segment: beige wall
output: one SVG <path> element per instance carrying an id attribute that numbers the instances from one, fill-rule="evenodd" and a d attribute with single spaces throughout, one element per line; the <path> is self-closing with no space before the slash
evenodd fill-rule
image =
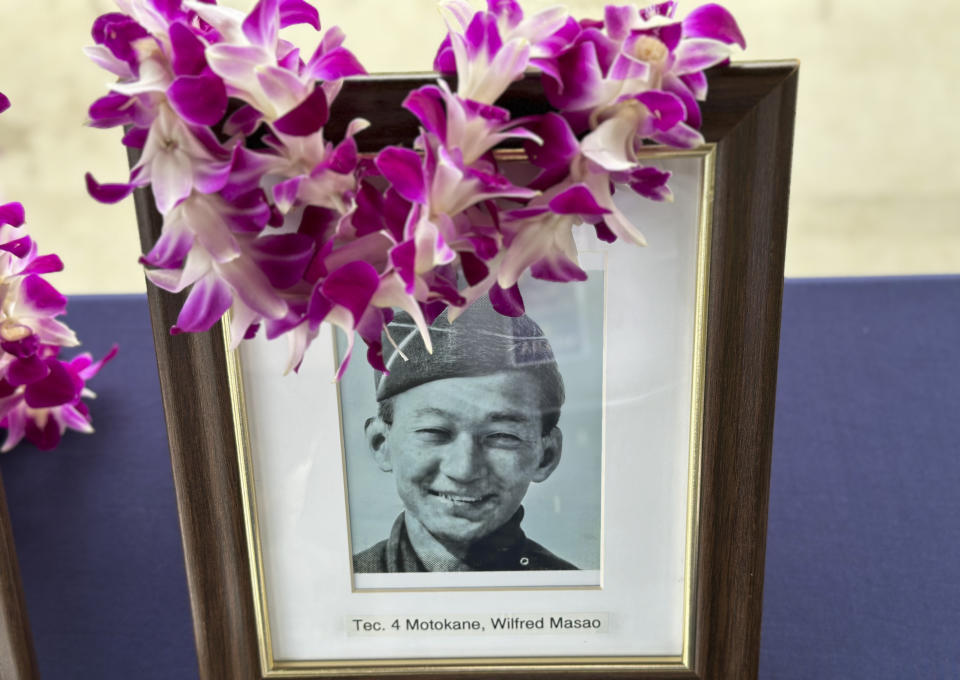
<path id="1" fill-rule="evenodd" d="M 960 272 L 960 140 L 954 124 L 960 110 L 960 60 L 947 42 L 960 22 L 960 2 L 932 0 L 922 4 L 885 0 L 726 0 L 747 35 L 750 59 L 797 57 L 802 61 L 786 273 L 792 276 Z M 108 0 L 1 0 L 0 89 L 14 101 L 14 108 L 0 118 L 0 200 L 20 200 L 26 205 L 30 229 L 44 251 L 59 251 L 68 268 L 52 280 L 66 293 L 142 291 L 144 281 L 135 260 L 139 250 L 131 201 L 104 207 L 86 197 L 82 174 L 89 169 L 103 182 L 126 177 L 125 157 L 117 132 L 83 127 L 87 105 L 102 93 L 108 76 L 86 61 L 79 48 L 89 43 L 89 27 L 95 16 L 114 7 Z M 325 26 L 339 24 L 349 35 L 347 43 L 372 72 L 427 70 L 443 31 L 434 0 L 317 2 Z M 566 3 L 580 16 L 600 15 L 604 3 L 579 1 Z M 294 40 L 307 45 L 313 31 L 298 31 Z M 524 5 L 532 10 L 556 3 L 530 0 Z M 233 0 L 227 4 L 243 7 L 253 3 Z M 696 5 L 682 2 L 681 13 Z"/>

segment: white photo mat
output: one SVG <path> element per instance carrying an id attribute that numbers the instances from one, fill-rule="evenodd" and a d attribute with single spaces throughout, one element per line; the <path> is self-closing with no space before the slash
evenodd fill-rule
<path id="1" fill-rule="evenodd" d="M 687 550 L 696 507 L 699 415 L 696 397 L 702 393 L 698 333 L 702 333 L 705 274 L 700 248 L 708 243 L 704 212 L 710 201 L 712 149 L 657 157 L 657 165 L 673 172 L 674 203 L 658 204 L 623 190 L 617 194 L 618 205 L 642 230 L 650 244 L 645 248 L 599 241 L 588 226 L 576 230 L 586 269 L 605 269 L 604 298 L 603 450 L 600 565 L 584 572 L 584 584 L 540 574 L 534 578 L 490 583 L 491 574 L 411 575 L 410 587 L 445 590 L 361 590 L 353 582 L 341 423 L 332 336 L 326 326 L 297 375 L 282 376 L 286 356 L 281 345 L 260 340 L 244 343 L 239 350 L 247 440 L 240 464 L 254 484 L 246 491 L 260 629 L 270 663 L 327 666 L 332 662 L 411 659 L 573 657 L 681 657 L 689 640 L 692 556 Z M 488 621 L 503 617 L 547 621 L 545 629 L 531 628 L 529 635 L 510 630 L 479 633 L 408 630 L 407 620 Z M 550 620 L 564 618 L 602 621 L 601 630 L 551 630 Z M 366 361 L 361 343 L 352 361 Z M 402 630 L 389 629 L 396 620 Z"/>

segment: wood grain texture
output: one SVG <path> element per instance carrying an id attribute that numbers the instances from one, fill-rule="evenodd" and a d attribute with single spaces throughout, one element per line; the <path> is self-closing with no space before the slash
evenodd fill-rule
<path id="1" fill-rule="evenodd" d="M 696 669 L 702 679 L 756 678 L 758 670 L 766 530 L 790 174 L 798 65 L 756 65 L 739 68 L 727 78 L 713 76 L 707 117 L 707 140 L 718 142 L 709 297 L 701 491 L 701 518 Z"/>
<path id="2" fill-rule="evenodd" d="M 718 145 L 712 240 L 703 442 L 703 461 L 698 571 L 699 587 L 695 595 L 697 630 L 692 669 L 658 672 L 622 666 L 561 669 L 517 667 L 506 671 L 511 677 L 749 680 L 757 674 L 768 495 L 788 193 L 798 66 L 795 62 L 742 64 L 710 71 L 710 96 L 704 107 L 704 136 Z M 149 288 L 149 296 L 178 503 L 202 680 L 261 680 L 236 449 L 220 326 L 203 335 L 169 335 L 183 299 Z M 400 106 L 408 91 L 436 78 L 411 76 L 349 80 L 332 108 L 327 138 L 337 140 L 352 117 L 366 117 L 373 125 L 357 138 L 362 151 L 374 151 L 388 144 L 410 145 L 417 132 L 415 119 Z M 516 116 L 547 111 L 537 78 L 529 77 L 513 86 L 501 103 Z M 136 201 L 143 248 L 148 250 L 160 233 L 161 221 L 147 192 L 138 191 Z M 413 666 L 391 671 L 390 678 L 463 678 L 463 669 L 435 670 Z M 351 679 L 384 677 L 383 673 L 352 671 Z M 489 677 L 503 677 L 502 671 L 469 673 Z"/>
<path id="3" fill-rule="evenodd" d="M 0 680 L 37 680 L 39 676 L 36 657 L 31 636 L 15 547 L 2 478 L 0 478 Z"/>

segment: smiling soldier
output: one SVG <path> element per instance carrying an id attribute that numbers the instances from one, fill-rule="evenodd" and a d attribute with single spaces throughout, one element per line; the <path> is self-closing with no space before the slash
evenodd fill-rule
<path id="1" fill-rule="evenodd" d="M 564 386 L 550 345 L 539 326 L 526 315 L 516 318 L 500 316 L 485 299 L 475 303 L 452 324 L 443 313 L 429 329 L 435 352 L 428 354 L 410 317 L 401 313 L 388 327 L 397 348 L 385 341 L 388 374 L 377 376 L 378 415 L 366 421 L 366 441 L 379 467 L 395 476 L 396 488 L 405 508 L 393 525 L 389 538 L 353 556 L 357 573 L 449 571 L 509 571 L 578 569 L 526 537 L 520 526 L 524 511 L 521 505 L 530 483 L 546 481 L 561 460 L 562 436 L 557 424 L 564 399 Z"/>

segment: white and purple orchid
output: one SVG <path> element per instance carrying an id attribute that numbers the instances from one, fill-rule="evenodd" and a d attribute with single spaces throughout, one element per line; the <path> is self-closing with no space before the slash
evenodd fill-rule
<path id="1" fill-rule="evenodd" d="M 83 400 L 95 396 L 85 385 L 116 352 L 116 346 L 102 359 L 96 362 L 86 353 L 66 362 L 59 357 L 60 348 L 79 345 L 75 332 L 56 318 L 66 312 L 67 299 L 43 277 L 63 269 L 61 259 L 55 254 L 39 255 L 36 243 L 24 232 L 25 210 L 19 202 L 0 204 L 0 427 L 7 429 L 0 452 L 7 452 L 25 438 L 43 451 L 56 447 L 66 429 L 92 433 L 90 412 Z M 10 101 L 0 92 L 0 114 L 10 107 Z"/>
<path id="2" fill-rule="evenodd" d="M 458 77 L 458 96 L 483 104 L 493 104 L 506 90 L 511 83 L 521 77 L 529 66 L 549 70 L 553 60 L 560 55 L 578 31 L 576 23 L 562 7 L 547 9 L 527 19 L 517 0 L 489 0 L 487 11 L 475 12 L 467 0 L 448 0 L 440 5 L 449 31 L 438 52 L 434 65 L 439 72 L 456 72 Z"/>
<path id="3" fill-rule="evenodd" d="M 582 22 L 583 29 L 567 50 L 557 57 L 554 71 L 544 74 L 544 91 L 550 102 L 570 120 L 577 132 L 597 128 L 612 119 L 598 145 L 609 148 L 625 148 L 629 156 L 645 139 L 672 146 L 695 147 L 704 142 L 697 130 L 701 120 L 698 102 L 706 98 L 707 84 L 703 70 L 729 60 L 735 45 L 745 49 L 745 41 L 732 15 L 720 5 L 710 4 L 698 8 L 682 21 L 674 18 L 677 2 L 668 1 L 645 8 L 633 6 L 606 6 L 603 22 Z"/>
<path id="4" fill-rule="evenodd" d="M 117 0 L 120 10 L 97 19 L 88 56 L 117 78 L 109 93 L 90 106 L 90 124 L 95 127 L 127 126 L 124 144 L 142 150 L 127 183 L 101 184 L 88 174 L 88 191 L 99 200 L 112 203 L 147 185 L 164 220 L 161 236 L 143 259 L 150 280 L 167 291 L 190 291 L 172 333 L 205 331 L 229 311 L 235 343 L 262 330 L 269 338 L 288 337 L 290 370 L 297 368 L 324 321 L 346 332 L 351 350 L 357 333 L 366 342 L 368 362 L 383 371 L 381 337 L 396 308 L 410 313 L 428 343 L 427 324 L 448 307 L 451 320 L 483 294 L 505 315 L 524 312 L 518 281 L 524 272 L 553 281 L 581 280 L 587 275 L 579 266 L 573 230 L 589 224 L 603 240 L 645 244 L 642 233 L 617 207 L 613 194 L 621 186 L 652 200 L 672 200 L 668 173 L 643 163 L 641 149 L 648 142 L 689 148 L 701 144 L 699 102 L 707 96 L 704 69 L 725 62 L 745 41 L 731 14 L 717 4 L 705 5 L 679 21 L 674 1 L 646 7 L 608 5 L 601 20 L 577 20 L 561 7 L 526 16 L 517 0 L 490 0 L 478 11 L 466 0 L 443 0 L 441 9 L 448 31 L 434 62 L 435 71 L 457 76 L 455 89 L 443 79 L 409 93 L 403 105 L 420 120 L 420 133 L 412 148 L 385 147 L 373 158 L 361 158 L 355 139 L 369 123 L 354 119 L 342 139 L 329 139 L 324 130 L 344 78 L 366 73 L 337 28 L 326 29 L 309 59 L 280 35 L 287 26 L 305 23 L 320 32 L 319 15 L 306 0 L 259 0 L 248 14 L 206 0 Z M 517 118 L 497 103 L 513 82 L 536 71 L 555 113 Z M 525 184 L 508 177 L 493 150 L 503 146 L 523 147 L 538 174 Z"/>

